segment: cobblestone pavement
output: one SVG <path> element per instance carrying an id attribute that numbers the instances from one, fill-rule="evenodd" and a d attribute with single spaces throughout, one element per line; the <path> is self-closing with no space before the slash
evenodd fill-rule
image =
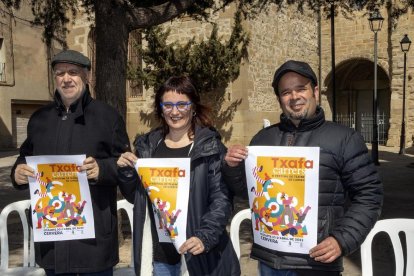
<path id="1" fill-rule="evenodd" d="M 414 148 L 410 148 L 406 150 L 406 155 L 398 155 L 398 148 L 384 147 L 380 146 L 379 159 L 380 157 L 380 166 L 378 167 L 384 186 L 384 204 L 382 213 L 380 219 L 397 218 L 414 218 L 414 181 Z M 11 167 L 16 157 L 17 152 L 13 151 L 9 152 L 0 151 L 0 210 L 8 204 L 15 201 L 29 198 L 28 190 L 20 191 L 14 189 L 11 184 L 9 176 Z M 373 249 L 374 267 L 374 275 L 379 276 L 388 276 L 394 274 L 393 251 L 388 238 L 384 235 L 379 235 L 377 239 L 374 239 Z M 250 276 L 257 275 L 257 262 L 249 258 L 249 253 L 252 241 L 250 223 L 247 221 L 242 224 L 240 236 L 241 238 L 241 257 L 242 275 Z M 20 261 L 17 257 L 21 252 L 22 242 L 18 240 L 21 230 L 21 226 L 17 223 L 18 217 L 11 217 L 9 224 L 9 229 L 11 244 L 11 261 L 12 265 L 18 265 Z M 350 256 L 345 258 L 343 276 L 361 276 L 360 252 L 358 251 Z M 121 261 L 121 265 L 126 265 L 130 259 L 130 239 L 127 238 L 120 250 Z M 235 204 L 235 213 L 247 207 L 246 203 L 236 199 Z"/>

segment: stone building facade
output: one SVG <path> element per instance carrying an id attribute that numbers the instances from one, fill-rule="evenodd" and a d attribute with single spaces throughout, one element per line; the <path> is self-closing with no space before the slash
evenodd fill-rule
<path id="1" fill-rule="evenodd" d="M 19 11 L 8 9 L 0 2 L 0 149 L 19 147 L 26 137 L 26 125 L 32 113 L 40 107 L 47 103 L 51 100 L 52 86 L 48 61 L 49 57 L 47 49 L 41 39 L 42 28 L 31 26 L 30 21 L 33 17 L 29 6 L 24 6 Z"/>
<path id="2" fill-rule="evenodd" d="M 352 20 L 339 16 L 335 20 L 335 46 L 336 106 L 337 114 L 349 116 L 345 118 L 354 118 L 353 125 L 369 141 L 372 130 L 371 116 L 373 108 L 374 67 L 374 33 L 369 29 L 368 19 L 369 15 L 365 11 L 354 14 Z M 380 144 L 391 146 L 399 146 L 401 133 L 404 55 L 400 47 L 400 42 L 405 33 L 414 40 L 414 18 L 412 9 L 396 21 L 389 16 L 398 1 L 394 1 L 389 7 L 380 9 L 381 15 L 385 18 L 382 29 L 377 33 L 377 89 L 379 138 Z M 332 112 L 332 81 L 330 35 L 331 30 L 330 21 L 324 20 L 321 25 L 321 66 L 322 70 L 321 82 L 324 100 L 330 108 L 325 109 Z M 414 138 L 414 82 L 412 78 L 414 74 L 414 50 L 410 49 L 407 54 L 406 73 L 406 105 L 405 109 L 406 117 L 406 147 L 412 146 Z"/>
<path id="3" fill-rule="evenodd" d="M 240 143 L 247 144 L 255 133 L 263 127 L 263 120 L 267 119 L 273 123 L 279 120 L 280 109 L 271 86 L 271 82 L 275 68 L 288 59 L 307 60 L 314 68 L 318 68 L 318 26 L 317 15 L 307 11 L 301 18 L 295 18 L 297 11 L 293 7 L 285 11 L 277 11 L 275 7 L 271 7 L 268 13 L 255 20 L 244 22 L 244 27 L 250 34 L 249 58 L 243 62 L 240 75 L 237 80 L 227 86 L 224 92 L 220 91 L 205 96 L 205 101 L 209 101 L 212 106 L 220 104 L 215 120 L 215 124 L 220 131 L 226 143 Z M 143 90 L 139 96 L 131 96 L 131 92 L 127 90 L 127 127 L 131 140 L 138 134 L 146 132 L 157 124 L 152 116 L 153 104 L 153 90 Z M 207 39 L 210 35 L 212 27 L 209 23 L 196 22 L 188 18 L 164 23 L 163 27 L 172 29 L 169 37 L 170 41 L 186 41 L 194 36 L 199 40 Z M 86 45 L 87 38 L 91 30 L 86 29 L 82 20 L 76 21 L 68 38 L 69 44 L 78 50 Z M 233 21 L 234 9 L 230 8 L 212 18 L 218 25 L 220 35 L 225 39 L 229 37 Z M 235 110 L 230 117 L 224 115 L 230 110 Z M 224 93 L 224 96 L 220 97 L 220 93 Z"/>
<path id="4" fill-rule="evenodd" d="M 252 136 L 263 127 L 264 118 L 274 123 L 279 122 L 280 109 L 272 88 L 271 83 L 275 69 L 288 59 L 304 60 L 311 64 L 318 76 L 321 93 L 320 104 L 324 107 L 328 120 L 332 120 L 333 104 L 333 93 L 331 61 L 331 22 L 322 15 L 308 11 L 301 15 L 294 6 L 280 11 L 271 6 L 267 13 L 263 13 L 256 18 L 242 23 L 250 35 L 249 56 L 243 63 L 239 77 L 216 95 L 206 97 L 213 105 L 219 102 L 220 106 L 215 123 L 221 131 L 224 141 L 228 144 L 239 143 L 248 144 Z M 336 120 L 355 128 L 362 133 L 368 143 L 372 135 L 372 108 L 374 57 L 374 34 L 369 28 L 367 12 L 356 12 L 351 19 L 344 18 L 340 13 L 335 19 L 335 70 Z M 400 48 L 400 41 L 405 33 L 414 41 L 414 17 L 411 10 L 396 21 L 388 16 L 392 12 L 393 4 L 380 10 L 385 19 L 382 30 L 378 34 L 378 103 L 380 118 L 380 143 L 389 146 L 398 146 L 401 132 L 403 80 L 403 54 Z M 137 89 L 136 84 L 128 82 L 127 89 L 127 126 L 131 141 L 137 133 L 144 133 L 156 125 L 152 115 L 153 105 L 152 90 Z M 85 18 L 75 18 L 68 39 L 69 48 L 81 51 L 94 60 L 94 38 L 93 29 Z M 184 40 L 194 36 L 198 39 L 206 39 L 210 35 L 211 25 L 184 18 L 164 24 L 164 27 L 171 28 L 170 41 Z M 414 82 L 412 78 L 414 71 L 414 49 L 410 49 L 407 56 L 406 112 L 406 147 L 413 146 L 414 125 Z M 234 8 L 229 8 L 212 18 L 219 27 L 219 33 L 225 39 L 230 33 L 233 20 Z M 46 93 L 42 96 L 32 96 L 37 99 L 47 99 Z M 228 110 L 233 110 L 232 116 L 224 116 Z M 131 46 L 130 59 L 135 57 Z M 47 72 L 37 72 L 47 77 Z M 25 64 L 22 58 L 19 64 Z M 25 49 L 20 49 L 23 56 Z M 12 128 L 6 126 L 10 133 Z M 19 98 L 25 99 L 26 95 Z"/>

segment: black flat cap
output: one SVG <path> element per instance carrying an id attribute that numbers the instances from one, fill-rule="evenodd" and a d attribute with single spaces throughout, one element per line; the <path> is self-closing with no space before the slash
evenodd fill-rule
<path id="1" fill-rule="evenodd" d="M 61 52 L 60 52 L 53 57 L 51 62 L 52 68 L 58 63 L 68 63 L 77 65 L 83 67 L 87 68 L 89 71 L 91 68 L 91 63 L 88 57 L 85 56 L 79 52 L 74 50 L 65 50 Z"/>
<path id="2" fill-rule="evenodd" d="M 299 74 L 311 80 L 316 87 L 317 83 L 317 79 L 316 75 L 312 69 L 309 64 L 301 61 L 289 60 L 280 66 L 276 71 L 273 78 L 272 87 L 273 87 L 276 94 L 278 89 L 278 84 L 282 76 L 288 72 L 294 72 Z"/>

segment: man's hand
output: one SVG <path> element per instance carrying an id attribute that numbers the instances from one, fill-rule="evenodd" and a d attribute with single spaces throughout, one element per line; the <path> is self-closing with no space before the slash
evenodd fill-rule
<path id="1" fill-rule="evenodd" d="M 35 177 L 34 171 L 31 167 L 26 164 L 21 164 L 17 165 L 14 173 L 14 177 L 16 184 L 21 185 L 28 184 L 28 177 Z"/>
<path id="2" fill-rule="evenodd" d="M 96 161 L 93 157 L 89 157 L 85 159 L 82 166 L 80 167 L 80 171 L 86 171 L 87 177 L 87 179 L 98 180 L 100 170 L 99 169 L 98 163 Z"/>
<path id="3" fill-rule="evenodd" d="M 188 252 L 192 254 L 193 255 L 197 255 L 203 253 L 205 249 L 203 242 L 198 238 L 196 237 L 191 237 L 183 243 L 183 245 L 179 248 L 179 252 L 180 254 L 184 254 Z"/>
<path id="4" fill-rule="evenodd" d="M 309 253 L 311 258 L 314 258 L 315 261 L 318 261 L 324 263 L 330 263 L 337 259 L 337 258 L 341 256 L 342 252 L 340 247 L 339 244 L 335 238 L 330 236 L 331 237 L 328 237 L 316 246 L 315 247 L 311 249 Z"/>
<path id="5" fill-rule="evenodd" d="M 248 153 L 248 149 L 244 146 L 240 145 L 233 145 L 228 148 L 225 158 L 225 160 L 228 166 L 233 167 L 235 167 L 239 165 L 243 160 L 247 158 Z"/>

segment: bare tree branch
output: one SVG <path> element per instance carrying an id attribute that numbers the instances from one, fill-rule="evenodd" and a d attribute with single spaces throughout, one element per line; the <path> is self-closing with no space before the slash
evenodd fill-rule
<path id="1" fill-rule="evenodd" d="M 126 15 L 127 13 L 127 21 L 131 30 L 141 28 L 145 28 L 161 24 L 171 20 L 179 16 L 184 13 L 194 4 L 194 0 L 173 0 L 156 6 L 148 7 L 138 7 L 130 5 L 127 8 Z"/>

